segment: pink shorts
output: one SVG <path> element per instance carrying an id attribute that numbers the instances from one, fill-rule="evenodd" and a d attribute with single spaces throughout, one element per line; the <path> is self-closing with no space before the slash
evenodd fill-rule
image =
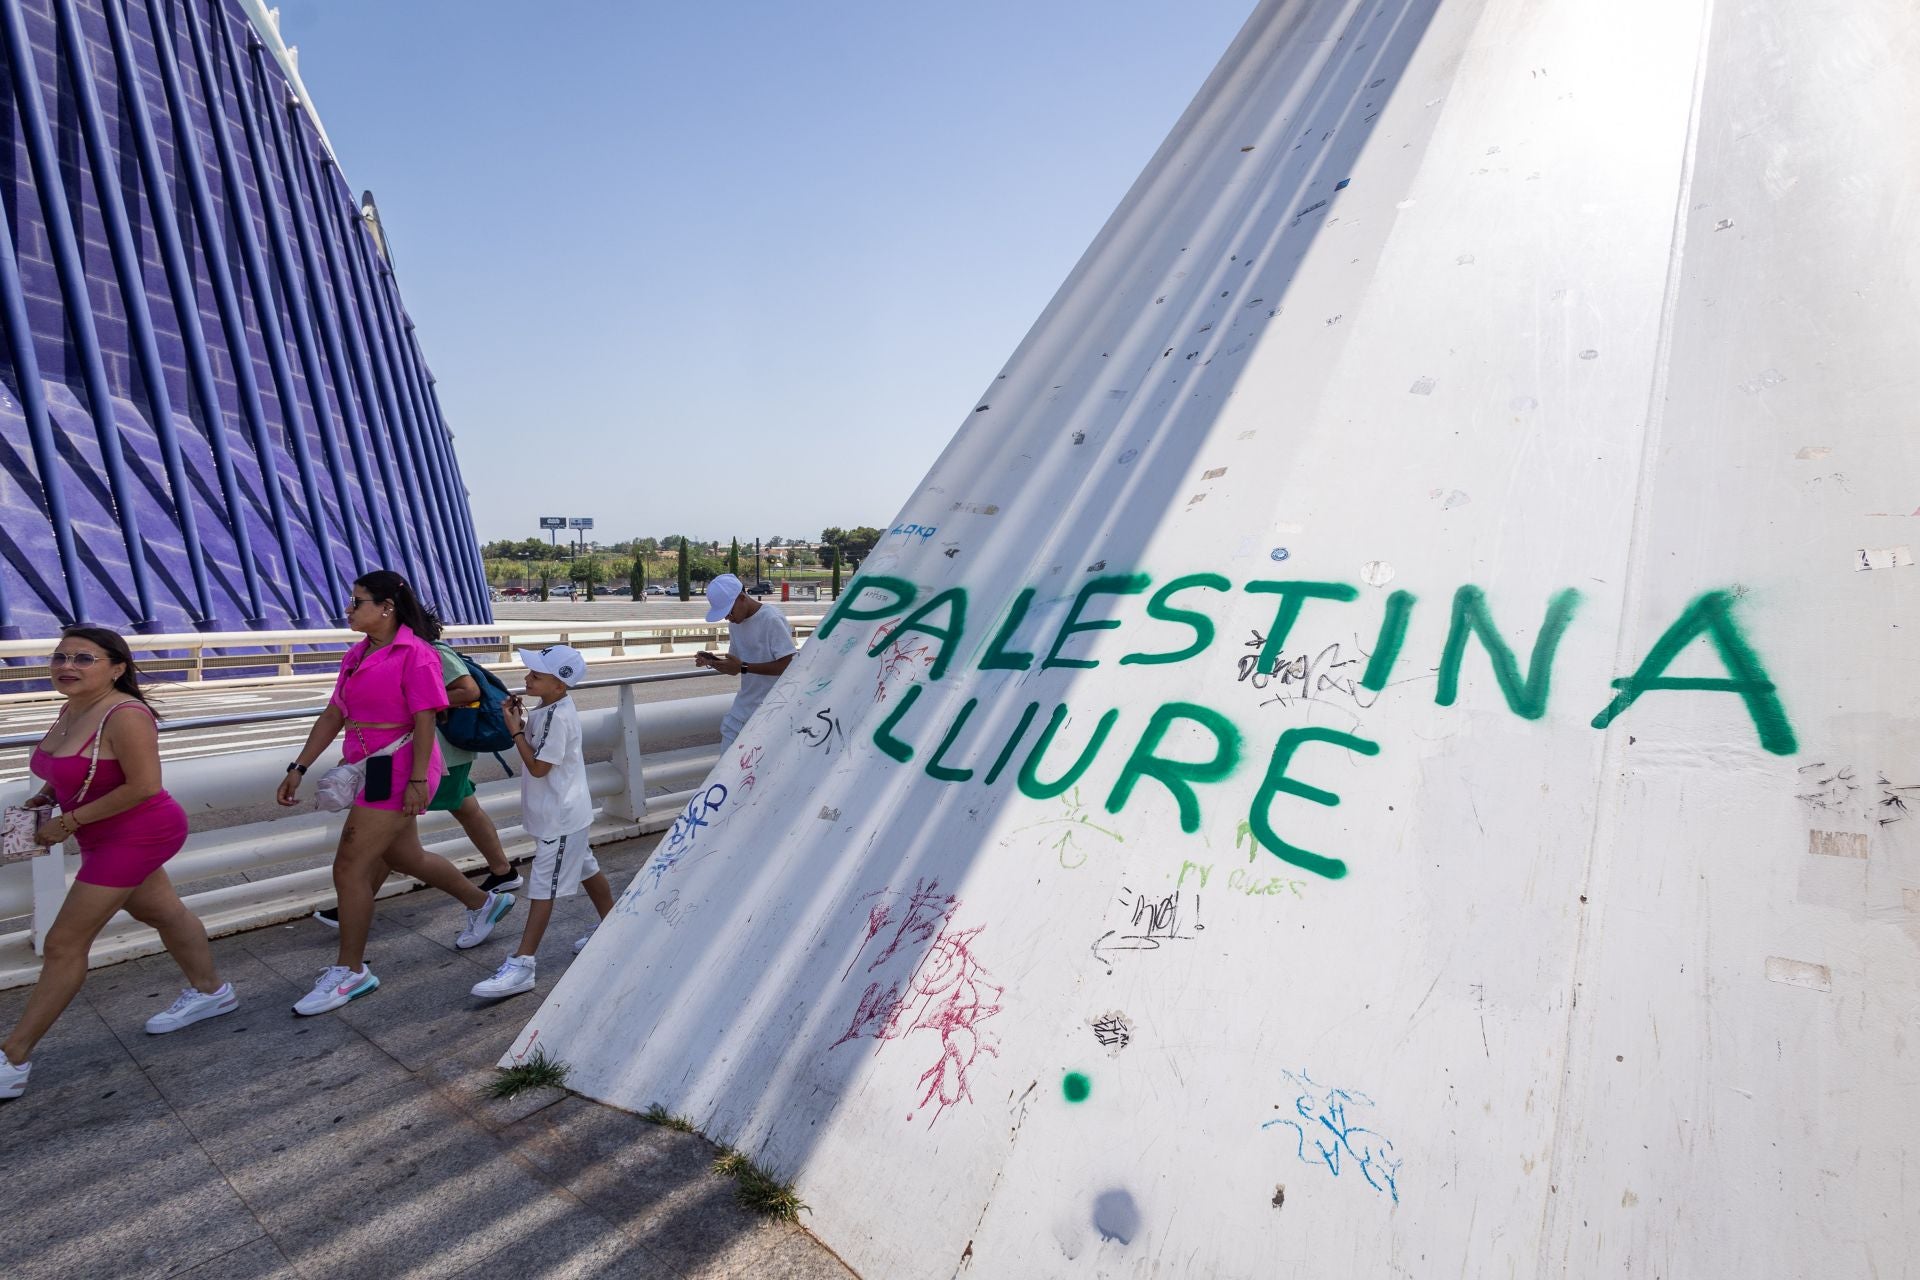
<path id="1" fill-rule="evenodd" d="M 409 743 L 393 753 L 393 785 L 389 795 L 385 800 L 374 801 L 367 798 L 364 790 L 354 799 L 354 807 L 388 811 L 398 811 L 404 808 L 406 789 L 412 776 L 414 757 L 413 745 Z M 446 773 L 436 734 L 426 774 L 427 782 L 427 797 L 429 802 Z M 378 740 L 368 744 L 376 753 L 399 735 L 394 732 L 382 732 L 374 735 Z"/>
<path id="2" fill-rule="evenodd" d="M 164 790 L 131 809 L 106 820 L 81 827 L 76 836 L 81 848 L 81 863 L 76 878 L 80 882 L 108 888 L 136 888 L 181 850 L 188 833 L 188 820 L 183 808 Z"/>

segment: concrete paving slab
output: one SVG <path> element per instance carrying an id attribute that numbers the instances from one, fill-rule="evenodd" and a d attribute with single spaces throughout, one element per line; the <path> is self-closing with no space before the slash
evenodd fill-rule
<path id="1" fill-rule="evenodd" d="M 77 1000 L 35 1049 L 32 1083 L 25 1097 L 0 1103 L 0 1156 L 69 1138 L 62 1146 L 77 1149 L 93 1142 L 96 1131 L 164 1109 L 164 1102 L 148 1078 L 126 1054 L 119 1039 L 85 1000 Z M 0 1009 L 0 1026 L 11 1027 L 25 1001 L 23 997 Z"/>
<path id="2" fill-rule="evenodd" d="M 456 1275 L 523 1236 L 538 1234 L 567 1215 L 581 1212 L 578 1202 L 503 1155 L 497 1140 L 464 1119 L 423 1082 L 411 1080 L 335 1115 L 310 1112 L 287 1123 L 279 1134 L 258 1133 L 218 1151 L 220 1168 L 295 1266 L 312 1275 Z"/>
<path id="3" fill-rule="evenodd" d="M 459 1276 L 465 1280 L 603 1280 L 681 1280 L 679 1273 L 654 1256 L 644 1245 L 584 1209 L 499 1250 Z"/>
<path id="4" fill-rule="evenodd" d="M 0 1274 L 12 1280 L 47 1280 L 83 1276 L 92 1280 L 170 1275 L 219 1256 L 265 1235 L 261 1225 L 165 1106 L 156 1102 L 145 1114 L 88 1129 L 59 1145 L 35 1143 L 29 1160 L 7 1159 L 8 1225 L 0 1237 Z"/>
<path id="5" fill-rule="evenodd" d="M 199 1265 L 188 1271 L 177 1273 L 181 1280 L 301 1280 L 300 1274 L 285 1257 L 271 1239 L 264 1237 Z"/>
<path id="6" fill-rule="evenodd" d="M 242 1004 L 235 1011 L 158 1037 L 144 1033 L 144 1017 L 169 1003 L 178 989 L 179 973 L 168 962 L 158 975 L 137 973 L 146 960 L 101 971 L 83 991 L 88 1001 L 116 1032 L 125 1052 L 138 1064 L 172 1105 L 183 1110 L 211 1100 L 229 1100 L 256 1077 L 288 1070 L 340 1049 L 354 1039 L 351 1029 L 293 1016 L 290 1004 L 305 993 L 242 949 L 227 956 L 221 975 L 233 984 Z M 164 981 L 173 985 L 158 992 L 153 991 Z"/>
<path id="7" fill-rule="evenodd" d="M 516 1124 L 508 1135 L 523 1155 L 611 1221 L 643 1239 L 657 1256 L 684 1274 L 710 1276 L 749 1274 L 755 1259 L 784 1235 L 786 1230 L 742 1208 L 736 1201 L 734 1183 L 710 1171 L 719 1150 L 698 1136 L 647 1123 L 639 1118 L 574 1097 Z"/>
<path id="8" fill-rule="evenodd" d="M 192 1104 L 178 1104 L 180 1117 L 198 1142 L 216 1156 L 264 1137 L 284 1138 L 295 1124 L 317 1116 L 327 1122 L 414 1078 L 404 1067 L 361 1037 L 318 1039 L 318 1051 L 274 1070 L 236 1076 L 210 1072 L 225 1081 L 226 1091 Z M 320 1028 L 303 1019 L 293 1034 L 320 1033 Z"/>
<path id="9" fill-rule="evenodd" d="M 753 1273 L 756 1280 L 852 1280 L 854 1273 L 831 1252 L 805 1232 L 794 1230 L 788 1232 L 756 1260 Z"/>

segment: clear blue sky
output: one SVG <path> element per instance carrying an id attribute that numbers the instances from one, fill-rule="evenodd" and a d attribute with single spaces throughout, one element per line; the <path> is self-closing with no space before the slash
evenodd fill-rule
<path id="1" fill-rule="evenodd" d="M 814 537 L 824 525 L 882 524 L 895 514 L 1164 137 L 1253 7 L 1252 0 L 977 0 L 950 6 L 865 0 L 676 5 L 586 0 L 544 6 L 504 0 L 281 0 L 282 26 L 351 184 L 376 193 L 405 300 L 439 384 L 483 538 L 535 536 L 537 515 L 595 516 L 601 541 L 683 532 L 699 538 Z"/>

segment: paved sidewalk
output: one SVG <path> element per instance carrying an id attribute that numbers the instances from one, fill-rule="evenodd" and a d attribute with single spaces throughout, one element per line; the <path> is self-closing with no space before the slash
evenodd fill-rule
<path id="1" fill-rule="evenodd" d="M 540 990 L 489 1006 L 467 994 L 517 940 L 524 906 L 519 904 L 488 943 L 467 953 L 451 946 L 463 913 L 448 897 L 426 890 L 381 903 L 369 950 L 382 990 L 333 1014 L 298 1019 L 289 1009 L 332 957 L 334 934 L 312 920 L 217 939 L 215 957 L 242 997 L 241 1010 L 165 1037 L 145 1036 L 142 1023 L 176 994 L 180 975 L 164 955 L 98 970 L 36 1053 L 34 1082 L 23 1099 L 0 1103 L 0 1276 L 12 1280 L 107 1280 L 111 1277 L 185 1276 L 206 1280 L 426 1277 L 736 1277 L 847 1280 L 851 1273 L 802 1229 L 770 1223 L 734 1203 L 732 1182 L 711 1173 L 712 1145 L 555 1089 L 500 1102 L 484 1097 L 494 1061 L 571 960 L 571 946 L 593 917 L 584 895 L 561 902 L 540 950 Z M 597 851 L 617 891 L 641 864 L 656 837 Z M 25 990 L 0 993 L 0 1026 L 10 1025 L 26 1001 Z"/>

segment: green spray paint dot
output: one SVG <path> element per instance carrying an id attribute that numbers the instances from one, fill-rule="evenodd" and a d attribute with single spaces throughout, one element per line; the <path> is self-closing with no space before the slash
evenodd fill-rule
<path id="1" fill-rule="evenodd" d="M 1091 1083 L 1088 1077 L 1078 1072 L 1073 1072 L 1066 1075 L 1063 1081 L 1063 1094 L 1069 1102 L 1078 1103 L 1087 1099 L 1091 1091 Z"/>

